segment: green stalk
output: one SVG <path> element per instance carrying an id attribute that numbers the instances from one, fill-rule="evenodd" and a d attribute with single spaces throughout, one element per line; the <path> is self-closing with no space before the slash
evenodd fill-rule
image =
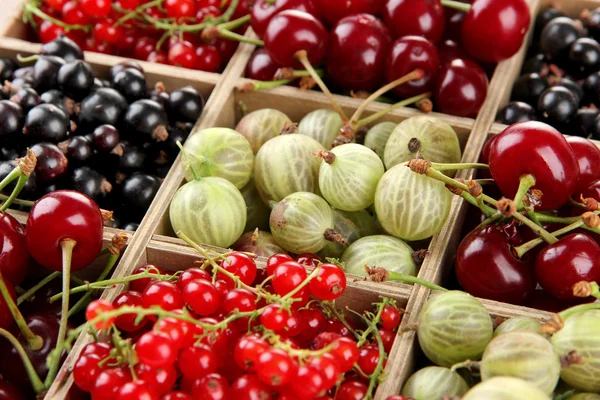
<path id="1" fill-rule="evenodd" d="M 164 0 L 154 0 L 147 3 L 141 5 L 136 8 L 132 11 L 126 14 L 115 22 L 116 27 L 117 26 L 121 25 L 128 20 L 135 17 L 140 13 L 145 13 L 146 9 L 157 6 L 162 5 L 162 4 Z"/>
<path id="2" fill-rule="evenodd" d="M 43 347 L 44 343 L 43 339 L 32 331 L 27 324 L 17 305 L 13 300 L 9 292 L 5 281 L 0 273 L 0 292 L 16 323 L 20 331 L 27 341 L 28 348 L 35 351 L 40 349 Z"/>
<path id="3" fill-rule="evenodd" d="M 21 199 L 16 198 L 12 200 L 12 204 L 29 207 L 32 207 L 35 203 L 36 202 L 32 201 Z M 0 200 L 6 201 L 10 197 L 8 196 L 0 193 Z"/>
<path id="4" fill-rule="evenodd" d="M 471 4 L 469 4 L 457 1 L 449 0 L 441 0 L 441 4 L 446 7 L 450 8 L 467 13 L 468 12 L 469 12 L 471 8 Z"/>
<path id="5" fill-rule="evenodd" d="M 409 98 L 396 103 L 378 112 L 357 121 L 354 126 L 355 130 L 367 125 L 386 115 L 393 110 L 397 108 L 404 107 L 418 102 L 424 99 L 431 97 L 432 93 L 430 91 L 425 93 Z M 377 101 L 380 101 L 378 97 Z"/>
<path id="6" fill-rule="evenodd" d="M 527 174 L 522 176 L 521 176 L 519 185 L 518 190 L 513 201 L 517 207 L 518 212 L 524 208 L 523 200 L 531 187 L 535 185 L 536 181 L 532 174 Z"/>
<path id="7" fill-rule="evenodd" d="M 40 378 L 30 360 L 26 352 L 19 341 L 9 332 L 5 330 L 0 328 L 0 336 L 4 338 L 10 342 L 17 352 L 22 361 L 30 381 L 36 394 L 40 394 L 46 390 L 46 388 Z"/>
<path id="8" fill-rule="evenodd" d="M 545 241 L 539 237 L 514 248 L 516 255 L 520 258 L 526 253 L 538 245 Z M 577 218 L 579 219 L 575 222 L 551 233 L 552 237 L 558 237 L 581 227 L 585 225 L 581 218 Z"/>
<path id="9" fill-rule="evenodd" d="M 413 276 L 392 271 L 387 271 L 388 275 L 385 281 L 397 281 L 410 284 L 418 284 L 433 290 L 443 291 L 447 291 L 447 289 L 426 280 Z"/>
<path id="10" fill-rule="evenodd" d="M 25 185 L 29 178 L 29 176 L 25 175 L 20 175 L 17 184 L 13 190 L 11 194 L 7 199 L 0 207 L 0 212 L 2 212 L 6 211 L 17 197 Z"/>
<path id="11" fill-rule="evenodd" d="M 249 14 L 245 16 L 241 17 L 232 21 L 226 22 L 218 25 L 218 28 L 222 29 L 231 30 L 236 29 L 245 24 L 249 22 L 251 18 Z"/>
<path id="12" fill-rule="evenodd" d="M 23 176 L 22 170 L 21 170 L 19 166 L 16 166 L 0 183 L 0 190 L 4 189 L 6 186 L 14 180 Z"/>
<path id="13" fill-rule="evenodd" d="M 463 169 L 489 169 L 489 166 L 487 164 L 477 163 L 432 163 L 430 168 L 433 168 L 438 171 L 456 170 Z"/>
<path id="14" fill-rule="evenodd" d="M 581 312 L 583 312 L 591 310 L 600 309 L 600 303 L 589 303 L 585 304 L 578 305 L 562 311 L 557 314 L 563 322 L 570 317 Z"/>
<path id="15" fill-rule="evenodd" d="M 262 40 L 244 36 L 218 26 L 217 30 L 221 38 L 228 40 L 242 42 L 251 44 L 262 47 L 264 46 L 264 42 Z"/>
<path id="16" fill-rule="evenodd" d="M 33 295 L 40 289 L 50 282 L 62 274 L 57 271 L 55 271 L 43 279 L 39 281 L 36 285 L 32 287 L 19 296 L 17 300 L 17 305 L 21 304 L 28 299 Z"/>
<path id="17" fill-rule="evenodd" d="M 29 3 L 26 3 L 24 7 L 24 12 L 30 12 L 44 20 L 49 21 L 56 25 L 64 28 L 66 32 L 73 30 L 82 30 L 89 33 L 90 28 L 89 26 L 75 25 L 71 25 L 52 17 L 44 12 L 40 9 L 36 7 Z"/>

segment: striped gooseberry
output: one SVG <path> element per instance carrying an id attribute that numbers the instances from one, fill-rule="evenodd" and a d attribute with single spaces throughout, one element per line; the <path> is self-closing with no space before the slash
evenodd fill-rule
<path id="1" fill-rule="evenodd" d="M 465 381 L 458 373 L 447 368 L 435 366 L 431 366 L 419 370 L 410 377 L 402 388 L 401 394 L 406 397 L 424 399 L 441 399 L 447 396 L 451 397 L 455 396 L 459 398 L 465 394 L 469 390 L 469 386 Z"/>

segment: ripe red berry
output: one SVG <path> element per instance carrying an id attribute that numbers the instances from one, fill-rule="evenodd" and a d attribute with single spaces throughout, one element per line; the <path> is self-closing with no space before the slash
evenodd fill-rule
<path id="1" fill-rule="evenodd" d="M 216 372 L 217 368 L 217 356 L 209 346 L 202 344 L 186 347 L 180 352 L 178 363 L 181 373 L 188 378 L 193 380 L 201 378 L 209 374 Z"/>
<path id="2" fill-rule="evenodd" d="M 236 276 L 239 277 L 242 282 L 247 285 L 251 285 L 254 281 L 256 277 L 257 270 L 255 261 L 252 258 L 245 254 L 240 252 L 234 252 L 236 253 L 229 254 L 222 263 L 221 267 Z M 219 273 L 217 276 L 218 279 L 231 280 L 223 274 Z"/>
<path id="3" fill-rule="evenodd" d="M 399 326 L 401 319 L 401 315 L 400 311 L 397 307 L 390 305 L 385 305 L 381 313 L 380 324 L 384 329 L 389 329 L 391 330 L 396 328 Z"/>
<path id="4" fill-rule="evenodd" d="M 126 306 L 135 307 L 141 307 L 143 304 L 143 297 L 139 292 L 129 291 L 125 291 L 115 298 L 112 305 L 116 309 Z M 137 316 L 135 313 L 131 313 L 118 316 L 115 321 L 115 325 L 120 329 L 127 332 L 133 332 L 140 329 L 148 322 L 148 318 L 143 318 L 139 323 L 135 323 Z"/>
<path id="5" fill-rule="evenodd" d="M 144 381 L 140 380 L 130 382 L 126 383 L 122 386 L 120 388 L 117 393 L 116 400 L 159 400 L 158 394 Z"/>
<path id="6" fill-rule="evenodd" d="M 298 263 L 293 261 L 283 263 L 276 268 L 275 268 L 272 281 L 273 287 L 276 293 L 282 296 L 297 288 L 307 277 L 307 273 L 304 267 Z"/>
<path id="7" fill-rule="evenodd" d="M 359 351 L 356 342 L 348 338 L 342 337 L 336 341 L 336 345 L 330 352 L 339 363 L 341 371 L 345 372 L 349 371 L 358 360 L 359 358 Z"/>
<path id="8" fill-rule="evenodd" d="M 260 316 L 260 320 L 263 325 L 268 329 L 275 331 L 280 331 L 285 328 L 288 319 L 290 315 L 288 311 L 284 309 L 278 304 L 272 304 L 267 306 Z"/>
<path id="9" fill-rule="evenodd" d="M 346 276 L 343 270 L 338 265 L 327 263 L 321 264 L 320 269 L 316 277 L 310 281 L 308 286 L 312 294 L 318 299 L 327 301 L 337 299 L 345 291 L 346 285 Z"/>
<path id="10" fill-rule="evenodd" d="M 149 366 L 158 368 L 161 367 L 166 367 L 174 363 L 177 356 L 177 349 L 169 336 L 161 332 L 148 332 L 142 335 L 136 344 L 136 350 L 139 360 L 143 363 Z"/>
<path id="11" fill-rule="evenodd" d="M 102 18 L 108 16 L 111 10 L 112 6 L 112 0 L 80 0 L 81 8 L 84 13 L 93 18 Z"/>
<path id="12" fill-rule="evenodd" d="M 181 291 L 183 290 L 186 284 L 191 281 L 195 279 L 201 279 L 209 281 L 212 281 L 212 278 L 210 274 L 204 270 L 200 268 L 189 268 L 184 270 L 182 274 L 178 277 L 177 285 Z"/>
<path id="13" fill-rule="evenodd" d="M 266 263 L 266 267 L 267 275 L 273 275 L 274 272 L 276 268 L 277 267 L 283 263 L 289 261 L 293 261 L 292 257 L 286 254 L 274 254 L 267 259 Z M 272 79 L 272 76 L 268 79 L 268 80 Z"/>
<path id="14" fill-rule="evenodd" d="M 135 373 L 137 378 L 146 382 L 149 387 L 159 395 L 162 395 L 168 392 L 174 385 L 177 379 L 178 375 L 174 365 L 170 365 L 160 368 L 154 368 L 143 364 L 139 363 L 135 365 Z"/>
<path id="15" fill-rule="evenodd" d="M 157 281 L 149 284 L 144 291 L 142 295 L 144 308 L 149 308 L 155 306 L 157 306 L 166 311 L 183 308 L 184 302 L 180 291 L 175 284 L 167 281 Z"/>
<path id="16" fill-rule="evenodd" d="M 108 302 L 104 300 L 95 300 L 88 305 L 86 311 L 86 321 L 91 321 L 104 313 L 114 311 L 114 307 Z M 108 317 L 107 319 L 99 321 L 94 324 L 94 328 L 99 330 L 108 328 L 115 322 L 115 317 Z"/>
<path id="17" fill-rule="evenodd" d="M 257 310 L 256 301 L 257 297 L 251 292 L 245 289 L 234 289 L 229 291 L 225 297 L 223 304 L 223 308 L 226 313 L 239 312 L 247 312 Z"/>
<path id="18" fill-rule="evenodd" d="M 247 371 L 253 371 L 260 355 L 264 352 L 269 349 L 268 343 L 263 339 L 255 335 L 245 335 L 238 340 L 234 348 L 234 356 L 236 364 L 241 368 Z"/>
<path id="19" fill-rule="evenodd" d="M 211 282 L 201 279 L 197 279 L 189 282 L 184 288 L 182 294 L 185 301 L 192 310 L 197 314 L 201 316 L 207 316 L 212 314 L 218 310 L 221 304 L 221 296 L 215 287 Z"/>
<path id="20" fill-rule="evenodd" d="M 272 387 L 282 387 L 288 384 L 294 377 L 296 373 L 297 365 L 286 351 L 279 349 L 269 349 L 261 354 L 258 359 L 256 366 L 256 372 L 260 380 Z"/>

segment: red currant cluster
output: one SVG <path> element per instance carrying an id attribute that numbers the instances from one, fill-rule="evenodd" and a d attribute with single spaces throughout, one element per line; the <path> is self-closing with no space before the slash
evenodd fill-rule
<path id="1" fill-rule="evenodd" d="M 248 14 L 250 1 L 246 0 L 233 1 L 209 0 L 117 0 L 31 0 L 24 7 L 24 19 L 29 21 L 43 43 L 50 42 L 63 33 L 76 42 L 83 50 L 116 55 L 147 61 L 212 72 L 220 71 L 227 63 L 237 48 L 237 42 L 218 38 L 211 39 L 201 37 L 202 30 L 208 26 L 231 19 L 235 19 Z M 243 32 L 243 21 L 231 27 Z"/>
<path id="2" fill-rule="evenodd" d="M 94 342 L 86 346 L 74 366 L 73 375 L 78 387 L 92 394 L 93 400 L 184 399 L 345 399 L 371 398 L 394 340 L 402 313 L 389 298 L 377 304 L 374 313 L 357 314 L 360 324 L 348 318 L 330 302 L 343 294 L 346 288 L 346 276 L 338 265 L 319 262 L 310 274 L 304 266 L 287 255 L 279 254 L 269 257 L 265 271 L 258 270 L 253 259 L 245 253 L 234 252 L 212 259 L 205 250 L 195 246 L 208 259 L 203 265 L 170 275 L 153 265 L 142 266 L 131 276 L 122 279 L 130 282 L 129 290 L 119 295 L 111 304 L 101 299 L 91 303 L 86 312 L 87 323 L 71 332 L 71 339 L 86 329 L 107 329 L 114 326 L 111 343 Z M 300 259 L 312 262 L 312 257 Z"/>

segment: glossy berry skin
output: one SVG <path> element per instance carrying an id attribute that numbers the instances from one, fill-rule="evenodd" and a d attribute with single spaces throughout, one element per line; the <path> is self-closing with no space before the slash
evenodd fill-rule
<path id="1" fill-rule="evenodd" d="M 217 355 L 215 353 L 210 347 L 204 344 L 200 344 L 184 348 L 179 355 L 178 363 L 179 369 L 184 376 L 190 379 L 200 379 L 209 374 L 216 372 L 218 365 Z"/>
<path id="2" fill-rule="evenodd" d="M 150 278 L 144 278 L 142 279 L 138 279 L 130 282 L 130 290 L 142 293 L 150 283 L 156 281 Z M 166 273 L 162 269 L 154 265 L 147 264 L 137 268 L 132 274 L 140 274 L 147 271 L 151 274 L 163 275 Z"/>
<path id="3" fill-rule="evenodd" d="M 418 68 L 423 70 L 425 73 L 422 79 L 410 81 L 395 87 L 392 91 L 401 97 L 406 98 L 418 95 L 426 92 L 430 90 L 440 68 L 440 61 L 437 49 L 430 41 L 422 37 L 416 36 L 405 36 L 396 40 L 392 45 L 390 49 L 385 70 L 387 82 L 391 82 L 405 75 Z"/>
<path id="4" fill-rule="evenodd" d="M 86 196 L 75 191 L 61 190 L 46 195 L 37 201 L 32 208 L 27 221 L 26 232 L 27 246 L 30 253 L 37 262 L 47 268 L 62 272 L 62 257 L 61 242 L 65 239 L 71 239 L 77 241 L 73 251 L 71 269 L 75 271 L 84 268 L 96 258 L 102 247 L 103 222 L 100 210 L 96 204 Z"/>
<path id="5" fill-rule="evenodd" d="M 213 284 L 209 281 L 198 279 L 197 280 L 193 280 L 186 284 L 186 285 L 182 291 L 182 295 L 184 300 L 191 309 L 197 314 L 201 316 L 207 316 L 212 314 L 218 310 L 221 304 L 221 296 Z"/>
<path id="6" fill-rule="evenodd" d="M 162 395 L 168 392 L 174 385 L 177 379 L 177 372 L 174 365 L 168 366 L 164 368 L 153 368 L 143 364 L 139 363 L 135 365 L 135 372 L 138 379 L 142 380 L 154 391 L 159 395 Z"/>
<path id="7" fill-rule="evenodd" d="M 515 124 L 505 129 L 491 144 L 489 159 L 490 171 L 498 187 L 507 198 L 514 198 L 519 185 L 519 180 L 522 175 L 531 174 L 535 177 L 536 181 L 534 188 L 542 191 L 541 205 L 535 208 L 541 211 L 556 209 L 566 203 L 577 186 L 579 171 L 577 160 L 566 140 L 557 130 L 546 124 L 539 122 L 530 121 Z M 518 160 L 529 160 L 525 164 Z"/>
<path id="8" fill-rule="evenodd" d="M 396 307 L 391 305 L 386 305 L 383 309 L 381 314 L 380 325 L 385 329 L 390 330 L 394 329 L 398 327 L 400 323 L 402 318 L 400 310 Z"/>
<path id="9" fill-rule="evenodd" d="M 117 392 L 116 400 L 157 400 L 159 399 L 158 395 L 145 381 L 141 380 L 125 383 Z"/>
<path id="10" fill-rule="evenodd" d="M 346 276 L 342 268 L 334 264 L 326 263 L 321 264 L 319 272 L 315 278 L 310 281 L 308 286 L 313 296 L 320 300 L 329 301 L 334 300 L 343 294 L 346 288 Z"/>
<path id="11" fill-rule="evenodd" d="M 581 137 L 571 136 L 566 138 L 578 162 L 579 168 L 579 176 L 575 191 L 577 193 L 584 191 L 589 185 L 600 178 L 600 150 L 592 141 Z"/>
<path id="12" fill-rule="evenodd" d="M 304 267 L 296 262 L 292 261 L 283 263 L 276 268 L 275 268 L 272 281 L 273 287 L 276 293 L 283 296 L 290 292 L 300 285 L 307 277 L 307 273 Z"/>
<path id="13" fill-rule="evenodd" d="M 503 124 L 507 125 L 511 125 L 515 123 L 520 122 L 531 121 L 536 119 L 535 109 L 525 102 L 514 101 L 509 103 L 498 111 L 497 117 L 497 121 Z"/>
<path id="14" fill-rule="evenodd" d="M 68 172 L 68 159 L 64 154 L 56 145 L 49 143 L 43 142 L 32 145 L 31 149 L 35 154 L 37 158 L 37 163 L 35 169 L 36 178 L 37 182 L 49 182 L 61 177 Z"/>
<path id="15" fill-rule="evenodd" d="M 257 35 L 262 38 L 266 30 L 268 24 L 272 17 L 282 11 L 287 10 L 297 10 L 306 12 L 318 18 L 319 14 L 317 5 L 314 0 L 276 0 L 272 3 L 266 0 L 257 0 L 254 4 L 250 12 L 251 18 L 251 24 L 252 28 Z"/>
<path id="16" fill-rule="evenodd" d="M 266 271 L 268 276 L 273 275 L 274 272 L 277 267 L 283 263 L 289 261 L 293 261 L 292 257 L 286 254 L 274 254 L 267 259 L 266 264 Z"/>
<path id="17" fill-rule="evenodd" d="M 215 373 L 207 375 L 193 383 L 192 389 L 192 393 L 196 398 L 208 400 L 225 400 L 229 398 L 229 385 L 226 379 L 222 376 Z"/>
<path id="18" fill-rule="evenodd" d="M 555 243 L 546 246 L 538 255 L 535 262 L 535 275 L 543 289 L 551 295 L 560 299 L 577 299 L 573 294 L 573 285 L 581 281 L 595 282 L 600 279 L 600 247 L 592 238 L 585 234 L 576 233 L 566 236 Z"/>
<path id="19" fill-rule="evenodd" d="M 568 60 L 568 57 L 571 46 L 582 34 L 580 27 L 571 18 L 565 17 L 558 17 L 549 22 L 542 31 L 540 39 L 540 48 L 549 60 L 557 62 L 564 60 Z"/>
<path id="20" fill-rule="evenodd" d="M 68 116 L 62 110 L 55 106 L 50 104 L 40 104 L 29 111 L 25 119 L 25 124 L 23 129 L 23 133 L 32 137 L 39 141 L 59 142 L 65 139 L 69 133 L 70 129 L 70 124 Z"/>
<path id="21" fill-rule="evenodd" d="M 136 350 L 139 360 L 143 363 L 151 367 L 160 368 L 164 368 L 174 363 L 174 362 L 177 357 L 177 351 L 171 339 L 165 334 L 161 332 L 148 332 L 141 336 L 136 345 Z"/>
<path id="22" fill-rule="evenodd" d="M 73 377 L 76 384 L 79 388 L 89 393 L 93 388 L 95 384 L 97 376 L 101 373 L 104 368 L 100 367 L 99 364 L 102 360 L 101 357 L 94 354 L 87 355 L 81 355 L 77 360 L 73 368 Z"/>
<path id="23" fill-rule="evenodd" d="M 295 395 L 301 398 L 315 399 L 322 393 L 325 391 L 325 378 L 321 371 L 310 365 L 303 365 L 298 368 L 296 375 L 290 385 L 291 388 Z"/>
<path id="24" fill-rule="evenodd" d="M 577 111 L 579 103 L 573 92 L 566 88 L 561 86 L 553 86 L 542 92 L 538 100 L 537 109 L 542 121 L 543 121 L 554 126 L 563 126 L 570 121 Z"/>
<path id="25" fill-rule="evenodd" d="M 188 394 L 184 392 L 180 391 L 172 391 L 174 392 L 170 392 L 162 397 L 161 400 L 193 400 L 191 396 Z"/>
<path id="26" fill-rule="evenodd" d="M 90 93 L 93 85 L 95 76 L 89 64 L 81 60 L 76 60 L 62 66 L 58 71 L 57 82 L 64 95 L 76 101 L 80 101 Z"/>
<path id="27" fill-rule="evenodd" d="M 305 12 L 294 10 L 285 10 L 273 17 L 269 23 L 265 32 L 264 38 L 265 48 L 271 57 L 275 62 L 283 67 L 287 67 L 302 68 L 302 64 L 297 60 L 295 56 L 298 51 L 303 50 L 307 52 L 308 59 L 311 65 L 316 66 L 320 64 L 324 59 L 326 54 L 328 34 L 321 22 L 311 15 Z"/>
<path id="28" fill-rule="evenodd" d="M 109 368 L 101 372 L 97 377 L 95 385 L 91 392 L 93 399 L 109 400 L 114 398 L 122 386 L 131 381 L 131 374 L 127 367 L 119 367 L 115 368 Z"/>
<path id="29" fill-rule="evenodd" d="M 247 285 L 251 285 L 254 281 L 256 277 L 257 270 L 255 261 L 252 258 L 245 254 L 240 252 L 234 252 L 236 253 L 229 254 L 222 263 L 221 267 L 231 273 L 239 277 L 242 282 Z M 218 279 L 230 280 L 230 278 L 218 273 L 217 278 Z"/>
<path id="30" fill-rule="evenodd" d="M 439 0 L 389 0 L 385 5 L 383 11 L 383 16 L 385 24 L 391 29 L 396 38 L 408 35 L 415 35 L 422 36 L 436 44 L 441 38 L 443 34 L 445 26 L 445 21 L 444 8 Z"/>
<path id="31" fill-rule="evenodd" d="M 273 79 L 280 66 L 275 63 L 269 54 L 263 47 L 254 52 L 250 58 L 246 67 L 245 75 L 247 78 L 262 81 L 269 81 Z"/>
<path id="32" fill-rule="evenodd" d="M 111 10 L 112 4 L 112 0 L 81 0 L 81 8 L 84 13 L 91 17 L 96 18 L 100 18 L 108 16 Z"/>
<path id="33" fill-rule="evenodd" d="M 332 0 L 324 2 L 322 0 L 319 5 L 321 13 L 325 21 L 331 26 L 333 26 L 341 20 L 341 19 L 354 14 L 361 14 L 379 15 L 384 6 L 385 0 Z"/>
<path id="34" fill-rule="evenodd" d="M 513 256 L 507 237 L 500 227 L 488 226 L 482 229 L 478 229 L 468 234 L 461 242 L 457 250 L 455 265 L 456 274 L 459 282 L 464 289 L 473 296 L 514 304 L 522 304 L 536 287 L 531 271 L 531 259 L 520 260 Z"/>
<path id="35" fill-rule="evenodd" d="M 174 91 L 169 95 L 168 110 L 169 117 L 174 121 L 181 122 L 195 122 L 201 115 L 204 105 L 204 100 L 197 90 L 190 86 L 187 86 Z"/>
<path id="36" fill-rule="evenodd" d="M 238 378 L 232 383 L 230 395 L 232 399 L 241 400 L 271 399 L 271 391 L 270 387 L 258 379 L 260 378 L 253 374 L 247 374 Z"/>
<path id="37" fill-rule="evenodd" d="M 114 311 L 112 304 L 105 300 L 99 299 L 93 301 L 87 306 L 85 314 L 86 321 L 89 322 L 104 314 Z M 115 317 L 110 317 L 103 320 L 97 322 L 92 326 L 98 330 L 107 329 L 111 327 L 115 320 Z"/>
<path id="38" fill-rule="evenodd" d="M 168 311 L 177 309 L 181 309 L 184 305 L 184 301 L 181 292 L 175 284 L 165 281 L 157 281 L 155 282 L 151 282 L 144 290 L 142 295 L 143 299 L 143 305 L 145 308 L 149 308 L 153 306 L 159 306 L 164 310 Z"/>
<path id="39" fill-rule="evenodd" d="M 258 378 L 271 387 L 282 387 L 289 383 L 293 379 L 296 372 L 297 366 L 289 354 L 283 350 L 279 349 L 270 349 L 259 356 L 256 367 Z"/>
<path id="40" fill-rule="evenodd" d="M 463 21 L 461 37 L 463 46 L 470 56 L 481 61 L 493 63 L 504 60 L 514 55 L 520 48 L 530 25 L 531 17 L 528 4 L 523 0 L 507 0 L 499 2 L 492 0 L 475 0 Z"/>
<path id="41" fill-rule="evenodd" d="M 435 104 L 440 112 L 456 116 L 471 117 L 475 117 L 485 100 L 487 93 L 488 82 L 484 71 L 475 63 L 469 60 L 463 59 L 456 59 L 442 66 L 435 83 L 434 92 Z"/>
<path id="42" fill-rule="evenodd" d="M 21 283 L 30 267 L 32 263 L 32 260 L 27 249 L 25 230 L 23 226 L 12 216 L 4 212 L 0 212 L 0 272 L 3 278 L 13 285 L 17 285 Z"/>
<path id="43" fill-rule="evenodd" d="M 3 116 L 2 120 L 0 120 L 0 140 L 3 144 L 9 142 L 13 142 L 20 137 L 24 116 L 22 108 L 13 102 L 8 100 L 0 100 L 0 112 Z"/>
<path id="44" fill-rule="evenodd" d="M 358 361 L 359 357 L 359 350 L 356 343 L 351 339 L 344 337 L 342 337 L 335 340 L 336 344 L 330 353 L 335 357 L 339 364 L 342 372 L 346 372 L 352 369 L 353 365 Z"/>
<path id="45" fill-rule="evenodd" d="M 234 350 L 234 358 L 237 366 L 247 371 L 252 371 L 254 370 L 259 357 L 262 353 L 269 349 L 269 344 L 263 339 L 255 335 L 245 335 L 240 338 L 235 345 Z"/>
<path id="46" fill-rule="evenodd" d="M 138 307 L 142 307 L 143 303 L 143 297 L 139 292 L 129 291 L 125 291 L 115 298 L 112 304 L 115 309 L 126 306 Z M 145 317 L 137 324 L 135 323 L 136 317 L 135 313 L 118 316 L 115 321 L 115 325 L 121 330 L 128 332 L 133 332 L 142 328 L 148 321 Z"/>
<path id="47" fill-rule="evenodd" d="M 378 18 L 368 14 L 356 14 L 341 19 L 330 32 L 328 47 L 327 72 L 336 83 L 345 89 L 362 90 L 373 90 L 381 81 L 389 46 L 391 42 L 391 37 L 387 28 Z"/>
<path id="48" fill-rule="evenodd" d="M 336 395 L 335 400 L 359 400 L 363 399 L 366 395 L 368 390 L 368 386 L 362 382 L 354 381 L 350 381 L 342 384 L 338 390 Z"/>

